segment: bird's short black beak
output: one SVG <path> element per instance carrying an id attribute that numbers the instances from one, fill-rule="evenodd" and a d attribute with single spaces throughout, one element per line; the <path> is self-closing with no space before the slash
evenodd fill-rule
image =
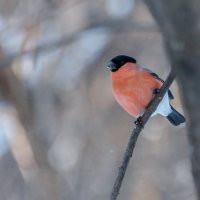
<path id="1" fill-rule="evenodd" d="M 113 72 L 117 71 L 118 67 L 117 69 L 117 65 L 112 62 L 109 62 L 107 68 L 108 68 Z"/>

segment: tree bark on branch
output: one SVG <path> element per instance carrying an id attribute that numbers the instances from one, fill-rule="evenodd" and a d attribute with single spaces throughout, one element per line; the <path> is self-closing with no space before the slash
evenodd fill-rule
<path id="1" fill-rule="evenodd" d="M 165 0 L 144 0 L 158 24 L 161 30 L 169 58 L 173 67 L 176 72 L 178 78 L 183 91 L 183 99 L 185 106 L 187 117 L 188 133 L 190 142 L 192 146 L 191 158 L 192 166 L 192 171 L 197 191 L 198 199 L 200 199 L 200 130 L 200 125 L 199 121 L 200 117 L 200 87 L 199 83 L 200 77 L 200 66 L 199 68 L 200 60 L 200 25 L 199 21 L 200 17 L 200 1 L 194 0 L 189 1 L 185 0 L 170 0 L 166 2 Z"/>
<path id="2" fill-rule="evenodd" d="M 173 70 L 171 70 L 171 71 L 167 78 L 163 84 L 161 88 L 152 101 L 149 105 L 147 109 L 144 114 L 140 118 L 142 125 L 136 123 L 136 127 L 133 130 L 127 146 L 126 150 L 124 154 L 122 165 L 120 166 L 118 174 L 113 187 L 111 195 L 110 200 L 116 200 L 119 193 L 124 176 L 126 172 L 127 167 L 132 156 L 137 140 L 139 135 L 142 130 L 142 129 L 147 122 L 158 106 L 159 104 L 162 100 L 165 94 L 174 80 L 175 78 L 175 74 Z"/>

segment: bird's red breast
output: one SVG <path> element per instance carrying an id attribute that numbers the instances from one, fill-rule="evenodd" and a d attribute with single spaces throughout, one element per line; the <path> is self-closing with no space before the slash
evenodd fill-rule
<path id="1" fill-rule="evenodd" d="M 142 69 L 139 69 L 138 65 L 133 63 L 126 63 L 126 64 L 115 72 L 111 74 L 112 84 L 112 88 L 114 96 L 119 104 L 131 115 L 137 118 L 143 114 L 149 103 L 150 103 L 154 96 L 154 89 L 158 89 L 162 86 L 162 82 L 157 79 L 151 75 L 151 74 L 146 71 Z"/>

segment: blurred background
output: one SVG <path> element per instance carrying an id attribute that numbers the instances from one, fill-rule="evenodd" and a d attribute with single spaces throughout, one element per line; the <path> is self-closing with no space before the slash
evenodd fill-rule
<path id="1" fill-rule="evenodd" d="M 164 80 L 171 69 L 163 48 L 162 37 L 151 15 L 142 0 L 33 0 L 0 0 L 0 163 L 0 200 L 101 200 L 109 198 L 127 143 L 134 125 L 135 120 L 125 112 L 115 101 L 112 95 L 109 70 L 105 67 L 110 58 L 119 54 L 126 54 L 134 57 L 142 64 L 159 74 Z M 189 157 L 190 153 L 190 147 L 188 143 L 185 124 L 174 128 L 164 117 L 156 116 L 149 121 L 139 138 L 121 188 L 119 199 L 133 200 L 178 200 L 196 200 Z M 175 81 L 170 89 L 176 97 L 172 103 L 179 112 L 184 113 L 180 96 L 181 90 Z"/>

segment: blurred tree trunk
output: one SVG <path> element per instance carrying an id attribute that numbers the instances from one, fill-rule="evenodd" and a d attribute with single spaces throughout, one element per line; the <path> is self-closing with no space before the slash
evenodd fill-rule
<path id="1" fill-rule="evenodd" d="M 183 94 L 185 106 L 187 114 L 187 121 L 189 133 L 189 138 L 193 149 L 192 150 L 191 158 L 192 164 L 192 170 L 194 178 L 199 200 L 200 198 L 200 125 L 199 121 L 200 117 L 200 84 L 199 86 L 200 75 L 200 25 L 199 21 L 200 17 L 200 1 L 194 0 L 189 1 L 185 0 L 171 0 L 167 1 L 163 0 L 145 0 L 145 2 L 149 8 L 156 20 L 163 34 L 164 40 L 166 46 L 167 52 L 171 61 L 172 65 L 175 69 L 183 90 Z"/>
<path id="2" fill-rule="evenodd" d="M 59 199 L 59 189 L 57 181 L 57 173 L 50 166 L 47 161 L 47 152 L 48 148 L 41 140 L 37 135 L 34 130 L 36 125 L 34 123 L 34 114 L 32 110 L 33 103 L 28 95 L 27 89 L 20 79 L 18 79 L 11 68 L 11 66 L 7 66 L 0 70 L 0 101 L 8 103 L 7 109 L 9 113 L 13 115 L 12 124 L 16 122 L 15 126 L 15 136 L 16 137 L 12 136 L 13 146 L 11 144 L 11 151 L 15 160 L 18 165 L 18 168 L 28 187 L 26 188 L 29 199 L 34 200 L 36 199 L 51 200 Z M 36 164 L 25 160 L 30 158 L 27 153 L 29 145 L 32 147 L 30 147 L 33 151 Z M 0 47 L 0 59 L 4 59 L 5 56 L 3 51 Z M 23 133 L 27 136 L 29 144 L 28 144 L 23 140 L 24 136 Z M 13 108 L 15 108 L 16 114 Z"/>

